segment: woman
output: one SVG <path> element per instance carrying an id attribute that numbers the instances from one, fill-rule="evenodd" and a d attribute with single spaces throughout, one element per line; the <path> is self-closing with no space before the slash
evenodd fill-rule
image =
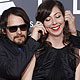
<path id="1" fill-rule="evenodd" d="M 76 36 L 77 34 L 77 33 L 74 20 L 75 20 L 74 16 L 72 15 L 70 11 L 65 11 L 63 6 L 61 2 L 57 1 L 49 0 L 45 1 L 39 6 L 37 13 L 36 19 L 37 23 L 34 25 L 33 30 L 31 36 L 32 36 L 35 31 L 36 33 L 36 35 L 32 37 L 36 39 L 36 40 L 40 39 L 39 40 L 41 44 L 40 48 L 37 50 L 36 57 L 36 64 L 34 69 L 33 76 L 32 80 L 75 80 L 76 61 L 76 54 L 75 49 L 73 45 L 69 39 L 69 38 L 71 35 L 71 34 Z M 34 62 L 35 64 L 35 61 Z"/>

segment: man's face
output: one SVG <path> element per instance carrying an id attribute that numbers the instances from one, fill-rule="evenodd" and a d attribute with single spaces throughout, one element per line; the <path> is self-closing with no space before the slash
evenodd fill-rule
<path id="1" fill-rule="evenodd" d="M 12 14 L 8 17 L 8 24 L 7 24 L 6 33 L 8 37 L 12 41 L 18 44 L 22 44 L 26 40 L 26 37 L 27 37 L 27 28 L 26 28 L 27 26 L 25 27 L 25 23 L 24 20 L 21 17 L 18 16 L 16 16 Z M 10 31 L 10 27 L 12 27 L 11 29 L 12 31 Z M 18 26 L 20 26 L 19 28 Z M 17 29 L 15 30 L 15 28 Z M 13 27 L 12 26 L 13 26 Z M 17 27 L 17 28 L 16 27 Z M 23 27 L 24 27 L 24 28 Z M 22 28 L 22 29 L 21 29 Z"/>

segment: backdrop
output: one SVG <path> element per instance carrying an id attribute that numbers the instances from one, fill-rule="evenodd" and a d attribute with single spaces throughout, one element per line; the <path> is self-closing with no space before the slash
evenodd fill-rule
<path id="1" fill-rule="evenodd" d="M 24 9 L 28 15 L 30 19 L 30 25 L 31 23 L 30 27 L 34 26 L 32 25 L 35 24 L 35 18 L 37 7 L 45 0 L 0 0 L 0 16 L 4 10 L 10 7 L 14 6 L 18 6 Z M 75 17 L 76 24 L 77 30 L 80 30 L 80 0 L 58 0 L 62 2 L 66 10 L 71 10 L 71 11 Z"/>

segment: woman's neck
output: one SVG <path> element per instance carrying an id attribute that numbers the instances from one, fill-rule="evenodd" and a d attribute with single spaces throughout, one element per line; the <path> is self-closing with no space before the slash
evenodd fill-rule
<path id="1" fill-rule="evenodd" d="M 47 39 L 47 41 L 51 42 L 52 43 L 52 47 L 59 49 L 59 48 L 63 48 L 64 47 L 63 40 L 63 35 L 55 36 L 53 36 L 49 35 Z"/>

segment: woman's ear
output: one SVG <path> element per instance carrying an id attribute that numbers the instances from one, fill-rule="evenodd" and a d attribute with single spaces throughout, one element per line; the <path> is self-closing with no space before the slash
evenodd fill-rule
<path id="1" fill-rule="evenodd" d="M 6 29 L 2 28 L 1 31 L 3 34 L 6 34 Z"/>

